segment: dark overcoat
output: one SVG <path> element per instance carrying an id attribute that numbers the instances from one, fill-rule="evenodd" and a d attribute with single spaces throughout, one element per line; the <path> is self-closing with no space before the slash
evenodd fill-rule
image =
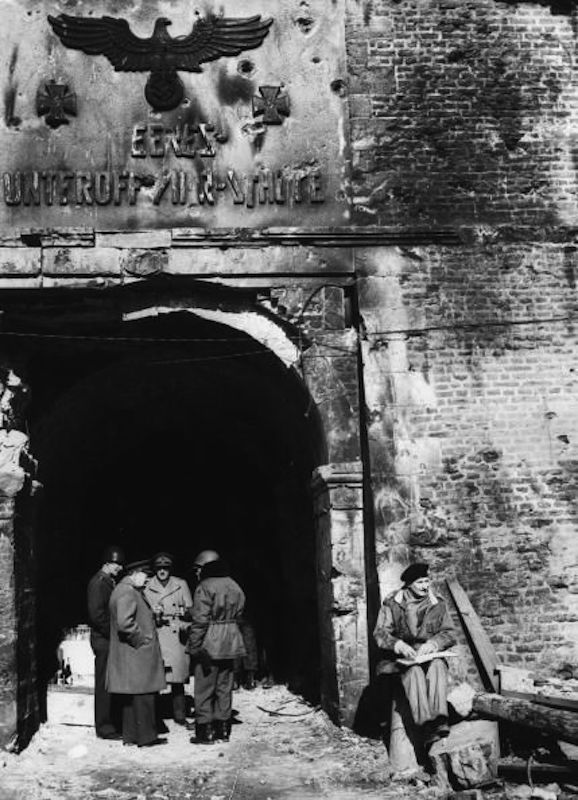
<path id="1" fill-rule="evenodd" d="M 201 581 L 195 591 L 193 599 L 192 619 L 187 650 L 194 657 L 203 650 L 214 660 L 233 659 L 247 655 L 239 625 L 245 602 L 245 596 L 240 586 L 226 574 L 221 561 L 208 563 L 203 569 Z"/>
<path id="2" fill-rule="evenodd" d="M 101 569 L 91 579 L 87 588 L 87 597 L 88 617 L 91 630 L 91 643 L 94 647 L 99 646 L 107 647 L 110 635 L 110 623 L 109 600 L 115 585 L 115 580 Z"/>
<path id="3" fill-rule="evenodd" d="M 110 647 L 107 667 L 106 686 L 108 692 L 122 694 L 144 694 L 157 692 L 166 688 L 164 667 L 154 619 L 152 611 L 141 591 L 135 588 L 128 577 L 124 577 L 112 592 L 109 605 L 110 611 Z"/>

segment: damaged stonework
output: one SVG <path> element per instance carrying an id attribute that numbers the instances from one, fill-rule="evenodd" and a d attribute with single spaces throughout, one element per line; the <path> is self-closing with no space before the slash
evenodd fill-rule
<path id="1" fill-rule="evenodd" d="M 480 616 L 502 663 L 528 666 L 544 676 L 577 669 L 578 617 L 575 532 L 576 526 L 577 452 L 575 347 L 573 321 L 576 256 L 575 245 L 500 243 L 451 248 L 388 248 L 357 251 L 368 433 L 376 526 L 377 565 L 383 597 L 396 588 L 401 567 L 411 558 L 430 561 L 436 579 L 458 575 Z"/>
<path id="2" fill-rule="evenodd" d="M 362 476 L 361 463 L 330 464 L 316 470 L 313 482 L 317 536 L 319 611 L 322 654 L 322 700 L 325 709 L 335 722 L 351 725 L 363 690 L 369 679 L 367 626 L 367 604 L 365 582 Z"/>
<path id="3" fill-rule="evenodd" d="M 26 744 L 38 725 L 39 713 L 36 691 L 35 648 L 35 603 L 32 591 L 32 562 L 31 517 L 34 494 L 39 485 L 35 482 L 36 463 L 29 453 L 29 437 L 18 428 L 23 424 L 29 389 L 9 366 L 4 366 L 1 371 L 0 394 L 0 605 L 3 611 L 0 621 L 0 748 L 17 750 Z"/>

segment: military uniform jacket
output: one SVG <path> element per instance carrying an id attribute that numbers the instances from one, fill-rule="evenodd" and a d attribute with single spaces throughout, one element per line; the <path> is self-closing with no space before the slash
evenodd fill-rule
<path id="1" fill-rule="evenodd" d="M 190 611 L 192 604 L 192 597 L 187 583 L 183 579 L 171 576 L 164 587 L 155 575 L 147 584 L 144 590 L 144 595 L 151 607 L 160 606 L 163 612 L 162 623 L 157 629 L 158 636 L 165 668 L 167 683 L 183 683 L 189 680 L 189 656 L 185 651 L 186 637 L 190 623 L 185 621 L 181 617 L 184 610 Z"/>
<path id="2" fill-rule="evenodd" d="M 202 578 L 195 592 L 193 600 L 192 621 L 187 649 L 191 655 L 196 655 L 203 649 L 213 660 L 232 659 L 246 655 L 246 651 L 238 623 L 244 608 L 245 596 L 239 585 L 228 575 Z"/>
<path id="3" fill-rule="evenodd" d="M 110 620 L 109 603 L 110 597 L 116 584 L 113 578 L 100 569 L 91 579 L 87 588 L 87 595 L 88 617 L 91 630 L 91 643 L 103 645 L 108 642 L 110 635 Z"/>
<path id="4" fill-rule="evenodd" d="M 455 643 L 455 630 L 445 603 L 443 599 L 436 596 L 430 589 L 429 598 L 429 603 L 421 619 L 415 636 L 411 631 L 407 621 L 406 611 L 403 596 L 403 589 L 386 598 L 382 605 L 374 631 L 375 641 L 382 650 L 382 660 L 378 663 L 377 670 L 378 674 L 399 672 L 396 661 L 399 656 L 394 653 L 393 648 L 397 640 L 401 639 L 415 648 L 428 641 L 433 642 L 437 650 L 443 651 Z"/>
<path id="5" fill-rule="evenodd" d="M 152 611 L 142 593 L 133 586 L 128 577 L 125 577 L 112 592 L 110 599 L 110 645 L 106 678 L 106 687 L 108 692 L 123 694 L 144 694 L 157 692 L 166 688 L 164 667 L 154 619 Z"/>

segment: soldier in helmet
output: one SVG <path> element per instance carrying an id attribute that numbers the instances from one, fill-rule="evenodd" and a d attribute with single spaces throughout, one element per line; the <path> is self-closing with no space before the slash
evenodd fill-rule
<path id="1" fill-rule="evenodd" d="M 87 590 L 88 617 L 91 630 L 90 641 L 95 657 L 94 718 L 97 737 L 107 739 L 119 739 L 120 735 L 113 720 L 112 697 L 106 690 L 105 685 L 106 668 L 109 651 L 110 627 L 109 599 L 123 570 L 125 559 L 122 549 L 114 544 L 105 549 L 102 559 L 102 566 L 89 582 Z"/>
<path id="2" fill-rule="evenodd" d="M 144 590 L 144 595 L 155 614 L 158 635 L 165 668 L 166 681 L 171 685 L 173 713 L 173 718 L 176 724 L 186 725 L 186 711 L 184 685 L 189 679 L 189 657 L 185 650 L 186 639 L 188 631 L 192 601 L 190 590 L 185 580 L 172 575 L 174 557 L 166 552 L 159 552 L 153 558 L 154 576 L 149 580 Z"/>
<path id="3" fill-rule="evenodd" d="M 187 649 L 194 661 L 195 736 L 190 741 L 197 744 L 212 744 L 215 740 L 228 741 L 230 737 L 231 725 L 234 660 L 246 653 L 238 622 L 243 612 L 245 597 L 241 588 L 229 575 L 228 567 L 215 550 L 204 550 L 196 556 L 195 565 L 199 580 L 193 599 L 192 620 Z"/>

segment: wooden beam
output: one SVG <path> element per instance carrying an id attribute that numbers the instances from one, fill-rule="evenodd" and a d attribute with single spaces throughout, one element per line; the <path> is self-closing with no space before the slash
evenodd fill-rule
<path id="1" fill-rule="evenodd" d="M 497 694 L 477 693 L 473 700 L 473 710 L 483 717 L 505 721 L 534 729 L 544 734 L 552 735 L 563 741 L 578 744 L 578 714 L 572 711 L 552 708 L 547 708 L 526 700 L 514 698 L 507 698 Z"/>
<path id="2" fill-rule="evenodd" d="M 529 767 L 527 761 L 520 761 L 514 762 L 502 758 L 498 762 L 498 776 L 512 780 L 520 780 L 526 784 L 529 776 L 534 781 L 547 782 L 570 781 L 575 781 L 578 777 L 578 761 L 572 760 L 559 764 L 538 763 L 532 762 Z"/>
<path id="3" fill-rule="evenodd" d="M 578 698 L 575 693 L 572 697 L 567 697 L 559 695 L 549 695 L 539 694 L 532 692 L 521 692 L 509 690 L 502 690 L 501 694 L 505 697 L 510 698 L 526 700 L 534 704 L 555 708 L 578 711 Z"/>
<path id="4" fill-rule="evenodd" d="M 454 604 L 474 658 L 484 688 L 491 693 L 499 690 L 499 678 L 495 671 L 498 665 L 497 655 L 465 591 L 457 580 L 446 580 L 447 587 Z"/>

